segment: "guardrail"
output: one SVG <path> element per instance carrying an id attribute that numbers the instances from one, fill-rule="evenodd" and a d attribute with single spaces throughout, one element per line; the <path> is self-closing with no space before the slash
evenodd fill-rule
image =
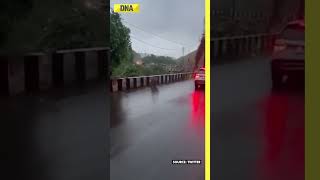
<path id="1" fill-rule="evenodd" d="M 88 48 L 65 50 L 60 50 L 50 53 L 45 53 L 41 52 L 35 53 L 30 53 L 22 55 L 4 55 L 0 56 L 0 95 L 12 95 L 26 92 L 27 93 L 32 93 L 51 88 L 62 87 L 71 84 L 82 84 L 87 81 L 91 80 L 106 79 L 106 68 L 108 67 L 109 55 L 109 47 L 99 47 L 97 48 Z"/>
<path id="2" fill-rule="evenodd" d="M 227 59 L 239 58 L 254 55 L 270 54 L 272 51 L 273 47 L 273 43 L 277 34 L 258 34 L 256 35 L 238 36 L 234 37 L 220 38 L 212 38 L 211 41 L 211 60 L 213 64 L 227 61 Z"/>
<path id="3" fill-rule="evenodd" d="M 212 9 L 211 11 L 211 15 L 214 17 L 224 17 L 245 18 L 256 19 L 268 21 L 269 20 L 271 15 L 270 14 L 264 15 L 266 14 L 260 11 L 240 11 L 236 10 L 234 11 L 231 9 L 220 10 L 216 9 Z"/>
<path id="4" fill-rule="evenodd" d="M 140 88 L 149 86 L 151 82 L 151 79 L 155 77 L 157 84 L 166 84 L 175 82 L 185 80 L 192 78 L 193 73 L 189 72 L 187 73 L 165 74 L 161 75 L 147 76 L 131 77 L 123 78 L 112 78 L 110 81 L 110 91 L 112 92 L 123 91 Z"/>
<path id="5" fill-rule="evenodd" d="M 100 48 L 89 48 L 65 50 L 59 50 L 52 53 L 31 53 L 20 56 L 0 55 L 0 95 L 12 95 L 24 92 L 32 93 L 45 89 L 57 87 L 62 87 L 74 83 L 81 84 L 89 80 L 102 79 L 106 79 L 106 70 L 110 56 L 110 49 L 105 46 Z M 238 59 L 250 55 L 269 54 L 272 50 L 273 43 L 276 34 L 260 34 L 256 35 L 252 35 L 222 38 L 211 38 L 211 60 L 213 64 L 224 62 L 237 58 Z M 111 90 L 112 92 L 141 87 L 148 86 L 151 77 L 155 77 L 160 78 L 159 83 L 167 83 L 190 78 L 192 73 L 178 73 L 174 74 L 169 74 L 153 76 L 134 77 L 111 79 Z"/>

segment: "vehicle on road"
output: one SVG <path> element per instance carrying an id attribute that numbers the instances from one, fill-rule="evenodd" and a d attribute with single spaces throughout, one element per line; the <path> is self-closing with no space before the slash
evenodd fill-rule
<path id="1" fill-rule="evenodd" d="M 202 89 L 205 85 L 205 68 L 201 68 L 195 73 L 194 80 L 195 88 L 196 90 L 202 87 Z"/>
<path id="2" fill-rule="evenodd" d="M 278 89 L 282 87 L 287 82 L 293 80 L 292 82 L 304 82 L 304 74 L 305 58 L 304 54 L 305 40 L 305 25 L 304 20 L 297 20 L 287 24 L 276 38 L 274 42 L 274 46 L 272 58 L 271 63 L 272 83 L 273 89 Z"/>

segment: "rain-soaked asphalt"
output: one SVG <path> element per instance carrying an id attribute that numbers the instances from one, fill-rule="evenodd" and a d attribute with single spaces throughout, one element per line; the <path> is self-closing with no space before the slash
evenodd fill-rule
<path id="1" fill-rule="evenodd" d="M 159 94 L 153 94 L 149 88 L 129 93 L 121 93 L 113 95 L 114 100 L 112 105 L 114 109 L 110 112 L 118 112 L 117 107 L 122 107 L 121 115 L 119 114 L 111 113 L 111 119 L 116 120 L 121 118 L 121 123 L 117 124 L 112 124 L 111 135 L 111 180 L 124 180 L 133 177 L 140 180 L 149 179 L 157 180 L 164 179 L 170 180 L 179 179 L 204 179 L 204 127 L 204 91 L 194 91 L 194 87 L 192 81 L 184 81 L 168 85 L 159 86 Z M 172 165 L 172 160 L 201 160 L 203 164 L 185 165 Z"/>
<path id="2" fill-rule="evenodd" d="M 226 180 L 240 179 L 247 180 L 304 180 L 304 93 L 289 83 L 283 91 L 277 92 L 271 90 L 269 63 L 267 58 L 255 58 L 245 61 L 212 67 L 211 125 L 212 139 L 211 145 L 212 153 L 212 178 Z M 140 90 L 135 92 L 114 94 L 113 99 L 120 104 L 114 107 L 122 107 L 122 111 L 112 110 L 121 114 L 114 113 L 113 121 L 120 120 L 118 124 L 114 123 L 111 132 L 111 180 L 129 179 L 133 177 L 140 180 L 155 179 L 182 179 L 193 180 L 204 179 L 204 169 L 202 165 L 171 165 L 171 159 L 183 159 L 204 160 L 204 91 L 194 91 L 192 80 L 159 87 L 159 94 L 153 102 L 152 94 L 149 89 Z"/>
<path id="3" fill-rule="evenodd" d="M 2 139 L 5 146 L 1 150 L 6 157 L 7 167 L 14 171 L 4 171 L 13 179 L 34 179 L 63 180 L 100 179 L 108 174 L 105 149 L 110 144 L 110 150 L 111 180 L 131 179 L 148 180 L 174 180 L 178 179 L 197 180 L 204 178 L 204 91 L 194 91 L 193 81 L 183 81 L 171 84 L 159 86 L 159 94 L 152 94 L 149 88 L 140 89 L 126 93 L 114 93 L 111 97 L 111 122 L 110 142 L 109 144 L 106 129 L 108 102 L 104 88 L 100 86 L 82 90 L 72 90 L 68 93 L 64 92 L 15 99 L 8 102 L 1 100 Z M 303 180 L 304 174 L 304 97 L 303 92 L 288 89 L 281 92 L 272 92 L 268 60 L 263 58 L 257 58 L 251 60 L 230 64 L 220 65 L 212 68 L 212 83 L 211 120 L 212 178 L 226 180 L 240 179 L 247 180 Z M 172 165 L 172 160 L 186 160 L 203 160 L 201 165 Z"/>
<path id="4" fill-rule="evenodd" d="M 236 179 L 241 180 L 304 180 L 304 98 L 303 85 L 290 80 L 287 85 L 283 90 L 275 92 L 271 90 L 271 84 L 269 64 L 269 60 L 265 58 L 253 58 L 252 60 L 231 64 L 214 67 L 211 76 L 212 83 L 211 104 L 211 149 L 213 149 L 211 163 L 213 167 L 212 176 L 213 179 L 230 180 Z"/>
<path id="5" fill-rule="evenodd" d="M 88 88 L 71 88 L 67 90 L 55 91 L 38 95 L 34 95 L 5 99 L 1 99 L 0 103 L 1 109 L 1 135 L 2 143 L 1 154 L 5 157 L 0 160 L 4 165 L 0 175 L 0 179 L 51 180 L 78 180 L 99 179 L 108 176 L 106 148 L 108 144 L 107 131 L 107 98 L 104 86 L 99 85 Z"/>

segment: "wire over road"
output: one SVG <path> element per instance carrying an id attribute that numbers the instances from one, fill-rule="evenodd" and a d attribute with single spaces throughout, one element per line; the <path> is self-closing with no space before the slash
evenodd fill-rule
<path id="1" fill-rule="evenodd" d="M 159 47 L 152 44 L 146 42 L 140 39 L 136 38 L 136 37 L 131 35 L 131 38 L 136 40 L 140 42 L 153 47 L 156 48 L 168 51 L 176 51 L 181 49 L 171 49 Z"/>

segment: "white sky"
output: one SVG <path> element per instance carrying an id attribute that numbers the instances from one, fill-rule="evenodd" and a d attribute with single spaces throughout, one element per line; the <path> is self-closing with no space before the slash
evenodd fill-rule
<path id="1" fill-rule="evenodd" d="M 198 47 L 204 28 L 204 6 L 205 0 L 112 0 L 110 1 L 112 9 L 114 4 L 123 3 L 140 3 L 140 13 L 136 14 L 121 14 L 121 16 L 125 25 L 131 29 L 131 36 L 132 46 L 135 51 L 139 53 L 145 53 L 158 55 L 171 56 L 177 58 L 182 56 L 182 47 L 185 47 L 185 55 Z M 178 44 L 172 42 L 174 42 L 180 43 Z"/>

